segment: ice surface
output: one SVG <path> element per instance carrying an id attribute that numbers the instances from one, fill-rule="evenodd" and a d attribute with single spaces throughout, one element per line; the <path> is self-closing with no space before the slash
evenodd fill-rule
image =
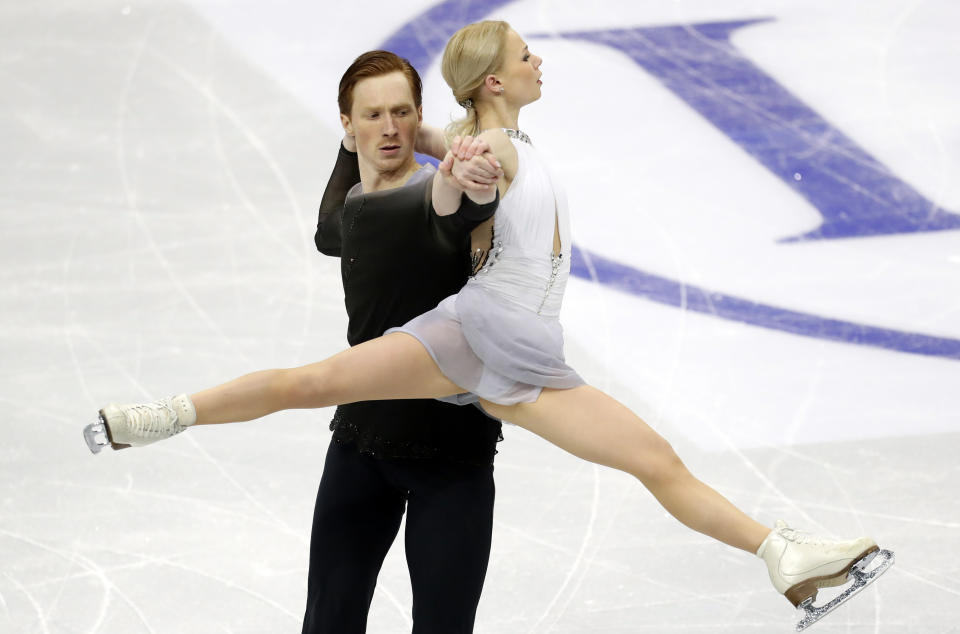
<path id="1" fill-rule="evenodd" d="M 338 146 L 335 86 L 345 65 L 432 6 L 429 2 L 365 2 L 363 15 L 313 2 L 44 1 L 0 7 L 0 325 L 4 419 L 0 458 L 0 632 L 205 633 L 298 632 L 304 603 L 310 520 L 332 412 L 288 412 L 254 424 L 195 430 L 149 449 L 89 454 L 80 432 L 105 402 L 143 399 L 193 390 L 260 367 L 297 365 L 325 357 L 346 344 L 338 263 L 313 250 L 315 211 Z M 589 3 L 522 0 L 491 12 L 512 22 L 544 59 L 544 96 L 520 121 L 568 185 L 577 246 L 683 284 L 828 319 L 955 341 L 960 339 L 960 232 L 949 231 L 791 244 L 777 242 L 817 224 L 818 212 L 657 80 L 615 49 L 533 34 L 773 17 L 774 21 L 738 32 L 733 43 L 757 65 L 938 207 L 960 212 L 960 84 L 956 77 L 958 5 L 954 2 L 702 1 Z M 895 568 L 817 627 L 822 632 L 955 632 L 960 614 L 960 495 L 960 361 L 793 334 L 658 303 L 579 278 L 570 281 L 564 311 L 568 359 L 586 378 L 638 411 L 668 437 L 696 473 L 767 524 L 781 516 L 804 528 L 844 535 L 870 533 L 898 554 Z M 582 463 L 518 428 L 508 428 L 496 462 L 498 494 L 493 550 L 476 629 L 477 633 L 786 632 L 796 619 L 787 602 L 771 591 L 761 563 L 682 528 L 630 476 Z M 400 542 L 384 565 L 371 614 L 370 633 L 410 631 L 410 588 Z M 426 119 L 442 124 L 456 113 L 435 63 L 424 71 Z"/>

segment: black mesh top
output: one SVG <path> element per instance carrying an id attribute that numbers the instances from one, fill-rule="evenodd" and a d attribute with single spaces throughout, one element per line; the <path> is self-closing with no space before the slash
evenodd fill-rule
<path id="1" fill-rule="evenodd" d="M 471 268 L 469 253 L 470 231 L 493 214 L 498 204 L 476 205 L 464 196 L 459 211 L 446 217 L 434 213 L 431 200 L 433 176 L 414 175 L 405 187 L 362 194 L 357 155 L 341 146 L 336 164 L 321 201 L 315 244 L 322 253 L 340 258 L 348 321 L 347 342 L 352 346 L 381 335 L 386 329 L 400 325 L 429 310 L 464 286 Z M 355 444 L 359 451 L 381 457 L 398 458 L 438 457 L 474 464 L 492 464 L 502 425 L 473 406 L 458 406 L 431 400 L 368 401 L 339 406 L 330 425 L 338 442 Z"/>

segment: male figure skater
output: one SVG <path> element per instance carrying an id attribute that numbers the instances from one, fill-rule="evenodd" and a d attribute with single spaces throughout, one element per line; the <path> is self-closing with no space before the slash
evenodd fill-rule
<path id="1" fill-rule="evenodd" d="M 407 512 L 405 546 L 413 593 L 413 634 L 458 634 L 471 632 L 489 558 L 494 497 L 493 458 L 502 425 L 476 408 L 428 400 L 359 402 L 338 407 L 331 424 L 333 432 L 317 497 L 311 542 L 307 603 L 303 634 L 363 634 L 381 563 L 397 533 L 405 507 Z M 420 78 L 408 61 L 381 50 L 359 56 L 342 77 L 338 99 L 345 136 L 320 206 L 316 244 L 321 253 L 340 257 L 350 345 L 362 343 L 430 309 L 463 286 L 470 272 L 470 231 L 492 215 L 498 202 L 478 206 L 464 193 L 458 212 L 440 217 L 432 209 L 431 182 L 444 176 L 431 167 L 419 167 L 413 152 L 422 118 Z M 423 135 L 426 152 L 438 153 L 436 131 L 431 139 Z"/>

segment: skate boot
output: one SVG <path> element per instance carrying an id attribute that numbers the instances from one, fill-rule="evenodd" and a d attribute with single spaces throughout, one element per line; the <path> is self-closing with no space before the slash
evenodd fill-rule
<path id="1" fill-rule="evenodd" d="M 115 450 L 129 447 L 146 445 L 178 434 L 196 422 L 196 410 L 190 398 L 185 394 L 143 404 L 110 404 L 99 411 L 99 422 L 87 426 L 84 430 L 84 437 L 92 453 L 97 453 L 105 446 L 110 445 Z"/>
<path id="2" fill-rule="evenodd" d="M 767 565 L 772 584 L 796 607 L 804 611 L 804 615 L 795 630 L 802 631 L 839 606 L 876 579 L 892 565 L 895 557 L 890 550 L 881 551 L 874 540 L 864 537 L 854 540 L 840 541 L 817 537 L 791 529 L 782 520 L 778 520 L 774 529 L 763 542 L 757 552 Z M 854 582 L 834 599 L 822 606 L 813 606 L 819 588 L 844 585 L 852 577 Z M 867 566 L 875 560 L 876 564 L 867 572 Z"/>

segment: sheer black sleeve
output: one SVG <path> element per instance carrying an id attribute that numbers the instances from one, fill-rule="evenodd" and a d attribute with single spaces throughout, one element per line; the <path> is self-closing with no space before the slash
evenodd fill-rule
<path id="1" fill-rule="evenodd" d="M 424 211 L 430 219 L 430 223 L 442 230 L 454 233 L 468 233 L 494 215 L 499 205 L 500 196 L 498 190 L 493 201 L 489 203 L 481 204 L 472 201 L 465 193 L 461 194 L 460 206 L 455 213 L 441 216 L 434 211 L 432 201 L 432 179 L 440 176 L 435 174 L 427 185 L 424 197 Z"/>
<path id="2" fill-rule="evenodd" d="M 329 179 L 320 204 L 315 242 L 317 249 L 327 255 L 339 257 L 341 248 L 341 224 L 343 208 L 347 193 L 355 185 L 360 182 L 360 175 L 357 154 L 346 150 L 341 143 L 336 163 Z"/>
<path id="3" fill-rule="evenodd" d="M 493 216 L 497 209 L 499 204 L 499 191 L 497 191 L 494 200 L 488 203 L 482 204 L 477 203 L 470 199 L 466 194 L 462 194 L 460 207 L 456 213 L 464 220 L 466 224 L 476 226 L 487 220 Z"/>

